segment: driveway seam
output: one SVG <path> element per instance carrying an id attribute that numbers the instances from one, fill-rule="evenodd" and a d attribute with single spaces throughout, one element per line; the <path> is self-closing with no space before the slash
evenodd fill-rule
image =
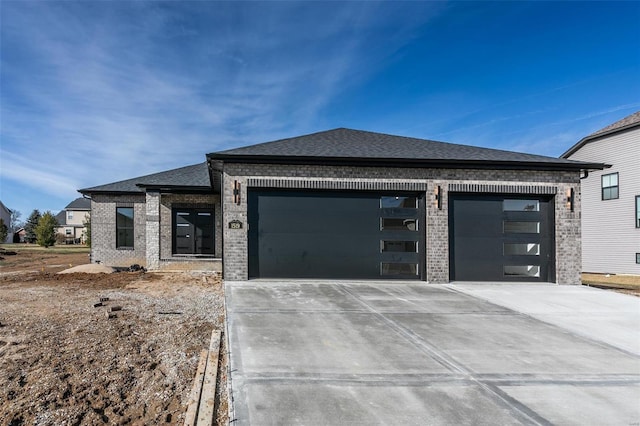
<path id="1" fill-rule="evenodd" d="M 440 364 L 451 371 L 464 374 L 468 376 L 470 381 L 475 383 L 495 400 L 503 403 L 509 410 L 513 412 L 524 421 L 538 425 L 552 425 L 549 421 L 522 403 L 509 396 L 494 385 L 486 383 L 475 377 L 475 373 L 462 364 L 453 359 L 427 342 L 419 336 L 404 327 L 377 310 L 353 293 L 344 285 L 337 284 L 337 288 L 367 308 L 373 314 L 380 319 L 399 335 Z"/>

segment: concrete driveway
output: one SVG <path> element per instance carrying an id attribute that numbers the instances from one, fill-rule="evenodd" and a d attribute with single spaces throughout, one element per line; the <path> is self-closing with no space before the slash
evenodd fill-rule
<path id="1" fill-rule="evenodd" d="M 324 425 L 348 424 L 493 425 L 501 424 L 640 425 L 640 357 L 634 349 L 640 328 L 640 298 L 580 287 L 568 288 L 554 285 L 488 284 L 431 285 L 415 282 L 248 281 L 226 283 L 234 425 L 284 425 L 291 424 Z M 583 331 L 579 324 L 597 324 Z M 605 308 L 595 302 L 601 295 Z M 621 334 L 618 325 L 627 330 Z M 569 296 L 576 304 L 567 303 Z"/>

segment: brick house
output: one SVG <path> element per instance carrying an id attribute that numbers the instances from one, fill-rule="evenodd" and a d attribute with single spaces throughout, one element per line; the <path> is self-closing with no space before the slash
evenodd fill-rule
<path id="1" fill-rule="evenodd" d="M 207 162 L 123 181 L 79 190 L 92 199 L 92 260 L 115 265 L 138 263 L 152 269 L 196 267 L 200 269 L 223 271 L 226 279 L 279 278 L 414 279 L 435 283 L 454 281 L 533 281 L 580 284 L 580 171 L 602 169 L 605 165 L 340 128 L 323 132 L 207 154 Z"/>

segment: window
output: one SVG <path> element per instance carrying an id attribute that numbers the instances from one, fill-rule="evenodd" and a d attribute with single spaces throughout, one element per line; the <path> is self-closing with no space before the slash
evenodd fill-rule
<path id="1" fill-rule="evenodd" d="M 611 173 L 613 174 L 602 175 L 602 200 L 619 199 L 618 177 L 618 173 Z"/>
<path id="2" fill-rule="evenodd" d="M 503 211 L 515 211 L 536 212 L 540 211 L 539 200 L 528 200 L 508 199 L 503 200 Z"/>
<path id="3" fill-rule="evenodd" d="M 635 197 L 635 224 L 636 228 L 640 228 L 640 195 Z"/>
<path id="4" fill-rule="evenodd" d="M 636 264 L 640 264 L 640 253 L 636 253 Z"/>
<path id="5" fill-rule="evenodd" d="M 540 244 L 536 243 L 503 243 L 503 249 L 504 255 L 519 255 L 540 256 Z"/>
<path id="6" fill-rule="evenodd" d="M 381 208 L 417 208 L 417 197 L 411 196 L 381 196 Z"/>
<path id="7" fill-rule="evenodd" d="M 71 237 L 72 233 L 72 230 L 68 228 L 65 229 L 65 234 L 67 237 Z"/>
<path id="8" fill-rule="evenodd" d="M 68 211 L 67 213 L 67 217 L 69 220 L 73 219 L 73 211 Z"/>
<path id="9" fill-rule="evenodd" d="M 540 222 L 531 222 L 509 221 L 503 221 L 503 229 L 504 233 L 540 233 Z"/>
<path id="10" fill-rule="evenodd" d="M 382 218 L 381 221 L 381 230 L 408 230 L 413 231 L 417 230 L 417 219 Z"/>
<path id="11" fill-rule="evenodd" d="M 511 277 L 540 277 L 540 266 L 536 265 L 504 265 L 504 275 Z"/>
<path id="12" fill-rule="evenodd" d="M 417 253 L 417 241 L 381 241 L 381 252 L 412 253 Z"/>
<path id="13" fill-rule="evenodd" d="M 134 211 L 133 207 L 116 207 L 116 248 L 134 248 Z"/>
<path id="14" fill-rule="evenodd" d="M 407 275 L 411 275 L 413 276 L 418 275 L 419 269 L 419 265 L 411 263 L 392 263 L 383 262 L 380 264 L 381 268 L 381 276 Z"/>

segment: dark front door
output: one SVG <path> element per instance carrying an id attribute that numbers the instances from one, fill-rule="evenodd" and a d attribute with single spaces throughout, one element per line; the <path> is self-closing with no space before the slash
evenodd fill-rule
<path id="1" fill-rule="evenodd" d="M 346 279 L 393 278 L 420 279 L 423 273 L 423 200 L 416 194 L 399 193 L 395 194 L 363 192 L 261 190 L 249 190 L 248 208 L 249 240 L 249 277 L 276 278 L 342 278 Z"/>
<path id="2" fill-rule="evenodd" d="M 177 208 L 173 210 L 174 226 L 174 254 L 191 254 L 214 255 L 214 217 L 212 209 L 183 209 Z"/>
<path id="3" fill-rule="evenodd" d="M 449 209 L 450 255 L 450 280 L 455 281 L 541 281 L 545 282 L 554 280 L 554 207 L 553 198 L 548 197 L 499 195 L 453 194 L 450 198 Z"/>

